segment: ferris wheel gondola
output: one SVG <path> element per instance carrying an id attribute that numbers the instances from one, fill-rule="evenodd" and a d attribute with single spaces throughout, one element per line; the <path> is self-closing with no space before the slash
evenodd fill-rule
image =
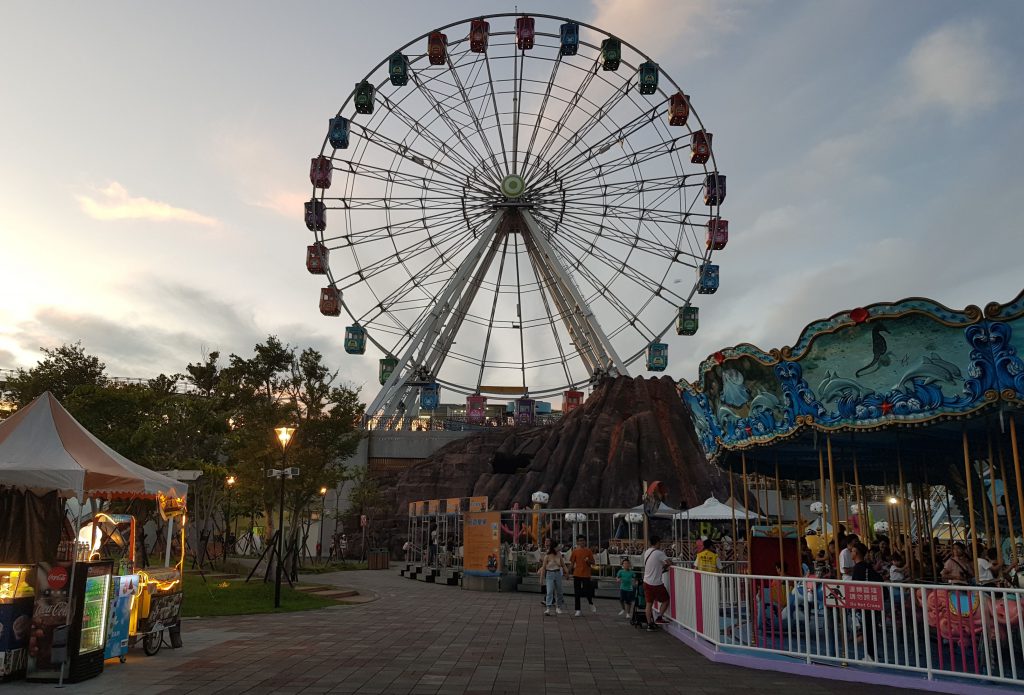
<path id="1" fill-rule="evenodd" d="M 481 398 L 518 394 L 524 402 L 561 392 L 566 407 L 576 407 L 580 388 L 604 374 L 624 374 L 639 360 L 651 371 L 664 371 L 668 365 L 667 331 L 693 336 L 698 326 L 694 295 L 718 290 L 718 268 L 710 256 L 728 243 L 728 222 L 720 217 L 726 178 L 718 172 L 711 138 L 685 93 L 657 63 L 634 46 L 596 27 L 557 16 L 515 13 L 473 18 L 437 28 L 393 51 L 356 84 L 347 101 L 331 119 L 320 153 L 310 163 L 313 197 L 306 203 L 305 222 L 316 238 L 305 254 L 308 272 L 328 277 L 319 302 L 325 316 L 349 315 L 345 352 L 363 355 L 368 344 L 379 350 L 381 390 L 366 413 L 386 417 L 436 405 L 442 387 L 472 398 L 473 412 L 480 412 Z"/>

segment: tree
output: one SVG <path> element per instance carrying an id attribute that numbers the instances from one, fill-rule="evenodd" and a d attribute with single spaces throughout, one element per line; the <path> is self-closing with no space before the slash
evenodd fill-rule
<path id="1" fill-rule="evenodd" d="M 26 405 L 46 391 L 50 391 L 61 403 L 79 386 L 103 386 L 107 381 L 105 374 L 106 365 L 96 357 L 86 353 L 80 341 L 72 344 L 66 344 L 54 349 L 40 348 L 45 357 L 34 367 L 28 370 L 19 369 L 14 377 L 8 381 L 8 388 L 19 407 Z"/>

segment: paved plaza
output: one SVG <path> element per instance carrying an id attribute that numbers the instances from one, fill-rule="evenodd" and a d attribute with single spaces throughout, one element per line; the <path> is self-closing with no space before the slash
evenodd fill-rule
<path id="1" fill-rule="evenodd" d="M 127 665 L 110 662 L 101 677 L 69 688 L 74 695 L 141 692 L 174 694 L 193 693 L 505 693 L 624 694 L 633 693 L 779 693 L 809 695 L 857 691 L 857 684 L 810 679 L 711 663 L 667 634 L 639 632 L 617 617 L 618 603 L 599 600 L 597 615 L 545 617 L 538 593 L 479 593 L 403 579 L 394 571 L 336 573 L 316 577 L 316 581 L 354 587 L 363 592 L 375 592 L 380 599 L 369 603 L 288 614 L 187 620 L 183 628 L 184 649 L 164 649 L 152 658 L 132 649 Z M 3 693 L 43 693 L 53 691 L 53 685 L 19 683 L 0 686 Z M 872 695 L 899 691 L 871 686 Z"/>

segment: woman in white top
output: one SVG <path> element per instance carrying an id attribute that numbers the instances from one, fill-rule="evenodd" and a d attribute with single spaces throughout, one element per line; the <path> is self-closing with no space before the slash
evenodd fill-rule
<path id="1" fill-rule="evenodd" d="M 540 578 L 546 588 L 545 610 L 544 615 L 550 615 L 553 607 L 557 614 L 561 614 L 565 604 L 563 589 L 563 577 L 568 575 L 568 569 L 555 541 L 551 540 L 546 553 L 542 558 L 540 570 Z"/>

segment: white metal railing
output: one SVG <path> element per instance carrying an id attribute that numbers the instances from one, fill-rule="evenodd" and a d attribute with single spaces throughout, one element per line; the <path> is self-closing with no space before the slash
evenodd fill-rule
<path id="1" fill-rule="evenodd" d="M 677 566 L 672 568 L 672 620 L 682 628 L 718 647 L 783 654 L 812 663 L 855 665 L 924 674 L 929 678 L 948 676 L 1021 685 L 1024 681 L 1024 590 L 986 587 L 861 582 L 753 575 L 707 573 Z"/>

